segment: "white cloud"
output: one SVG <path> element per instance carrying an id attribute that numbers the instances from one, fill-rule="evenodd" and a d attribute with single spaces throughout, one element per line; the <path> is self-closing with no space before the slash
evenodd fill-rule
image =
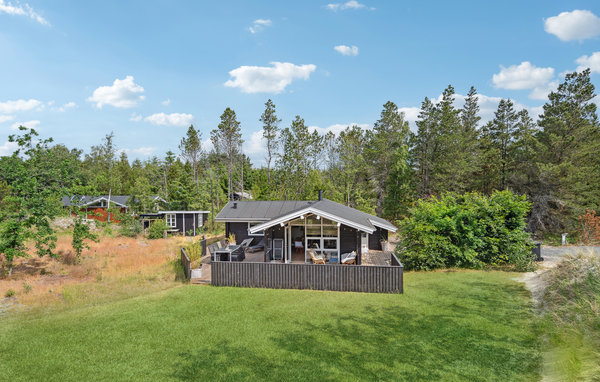
<path id="1" fill-rule="evenodd" d="M 546 68 L 539 68 L 527 61 L 525 61 L 518 65 L 513 65 L 507 68 L 503 66 L 500 66 L 501 69 L 499 73 L 493 75 L 492 81 L 496 87 L 505 89 L 514 90 L 531 89 L 544 86 L 554 77 L 554 68 L 550 67 Z"/>
<path id="2" fill-rule="evenodd" d="M 419 113 L 420 113 L 420 108 L 418 107 L 402 107 L 398 108 L 398 111 L 404 113 L 405 120 L 411 123 L 413 123 L 417 121 Z"/>
<path id="3" fill-rule="evenodd" d="M 6 141 L 3 145 L 0 145 L 0 156 L 10 156 L 18 148 L 18 144 L 15 142 L 10 142 Z"/>
<path id="4" fill-rule="evenodd" d="M 37 129 L 40 123 L 40 121 L 38 120 L 32 120 L 30 121 L 23 122 L 19 122 L 13 123 L 10 127 L 10 129 L 14 130 L 18 130 L 19 126 L 23 126 L 29 128 Z"/>
<path id="5" fill-rule="evenodd" d="M 0 115 L 0 123 L 1 123 L 13 120 L 14 118 L 14 116 L 10 115 Z"/>
<path id="6" fill-rule="evenodd" d="M 600 73 L 600 51 L 597 52 L 595 52 L 590 56 L 585 55 L 576 59 L 576 62 L 580 65 L 576 68 L 578 72 L 582 71 L 590 67 L 592 73 Z"/>
<path id="7" fill-rule="evenodd" d="M 347 124 L 334 124 L 329 126 L 325 128 L 322 128 L 318 126 L 309 126 L 308 128 L 311 132 L 316 131 L 320 134 L 324 135 L 331 132 L 335 135 L 337 135 L 342 131 L 346 129 L 347 127 L 355 125 L 363 129 L 369 129 L 371 124 L 349 123 Z"/>
<path id="8" fill-rule="evenodd" d="M 255 34 L 263 30 L 263 29 L 272 25 L 272 21 L 269 19 L 256 19 L 251 27 L 249 27 L 249 31 L 253 34 Z"/>
<path id="9" fill-rule="evenodd" d="M 557 80 L 553 80 L 555 81 L 551 81 L 546 84 L 542 86 L 535 87 L 529 95 L 529 98 L 539 100 L 547 100 L 550 92 L 557 90 L 559 83 Z"/>
<path id="10" fill-rule="evenodd" d="M 228 87 L 240 88 L 245 93 L 258 93 L 262 92 L 269 93 L 280 93 L 296 78 L 307 80 L 312 72 L 316 71 L 316 66 L 312 64 L 302 65 L 296 65 L 291 63 L 271 62 L 272 67 L 246 66 L 242 66 L 229 72 L 229 76 L 234 77 L 223 84 Z"/>
<path id="11" fill-rule="evenodd" d="M 77 107 L 77 105 L 76 103 L 71 101 L 72 102 L 68 102 L 57 108 L 52 108 L 52 110 L 60 112 L 64 112 L 70 109 Z"/>
<path id="12" fill-rule="evenodd" d="M 142 115 L 138 114 L 134 112 L 134 113 L 131 114 L 129 120 L 135 122 L 139 122 L 143 119 Z"/>
<path id="13" fill-rule="evenodd" d="M 43 25 L 49 26 L 50 25 L 48 21 L 36 12 L 33 9 L 30 5 L 26 3 L 23 5 L 19 4 L 15 4 L 1 0 L 0 1 L 0 13 L 5 13 L 10 15 L 23 16 L 29 17 L 30 19 L 34 20 Z"/>
<path id="14" fill-rule="evenodd" d="M 343 10 L 350 9 L 361 9 L 366 8 L 366 5 L 359 2 L 355 0 L 351 0 L 344 3 L 331 3 L 326 5 L 326 8 L 333 11 Z M 375 8 L 371 8 L 372 10 Z"/>
<path id="15" fill-rule="evenodd" d="M 124 80 L 115 79 L 112 86 L 103 86 L 99 87 L 94 91 L 92 96 L 87 99 L 90 102 L 94 102 L 98 108 L 102 108 L 103 105 L 111 105 L 118 108 L 130 108 L 138 105 L 139 102 L 146 98 L 142 95 L 144 88 L 134 83 L 134 76 L 126 76 Z"/>
<path id="16" fill-rule="evenodd" d="M 172 101 L 168 98 L 160 103 L 164 106 L 168 106 L 171 102 Z"/>
<path id="17" fill-rule="evenodd" d="M 262 130 L 252 132 L 250 139 L 243 142 L 243 147 L 244 153 L 250 156 L 255 156 L 258 154 L 262 154 L 266 153 L 266 147 L 264 142 Z"/>
<path id="18" fill-rule="evenodd" d="M 563 41 L 582 40 L 600 35 L 600 18 L 588 10 L 575 10 L 571 12 L 563 12 L 556 16 L 551 17 L 545 20 L 544 25 L 545 31 L 556 36 Z"/>
<path id="19" fill-rule="evenodd" d="M 184 127 L 188 126 L 192 123 L 194 118 L 192 114 L 176 113 L 167 114 L 163 113 L 155 113 L 155 114 L 145 117 L 144 120 L 151 123 L 156 125 L 169 126 L 175 126 Z"/>
<path id="20" fill-rule="evenodd" d="M 0 113 L 13 113 L 21 111 L 28 111 L 42 105 L 41 101 L 35 99 L 31 99 L 27 100 L 19 99 L 19 100 L 0 102 Z"/>
<path id="21" fill-rule="evenodd" d="M 334 50 L 335 50 L 341 54 L 347 56 L 357 56 L 359 52 L 359 48 L 356 46 L 337 45 L 339 46 L 334 46 Z"/>
<path id="22" fill-rule="evenodd" d="M 127 149 L 129 148 L 121 149 L 117 150 L 118 153 L 124 153 L 128 155 L 134 154 L 140 156 L 142 156 L 146 157 L 151 155 L 157 150 L 153 147 L 139 147 L 141 148 Z"/>

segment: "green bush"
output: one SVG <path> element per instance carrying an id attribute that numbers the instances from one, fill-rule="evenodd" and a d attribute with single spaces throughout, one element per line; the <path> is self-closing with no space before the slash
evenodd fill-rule
<path id="1" fill-rule="evenodd" d="M 131 237 L 135 237 L 139 235 L 143 232 L 143 228 L 141 222 L 133 219 L 127 221 L 121 222 L 119 229 L 119 234 L 122 236 Z"/>
<path id="2" fill-rule="evenodd" d="M 496 191 L 490 197 L 475 193 L 467 193 L 463 195 L 448 193 L 439 198 L 435 197 L 418 201 L 415 207 L 411 209 L 410 216 L 401 222 L 401 242 L 395 252 L 407 270 L 427 270 L 451 267 L 480 268 L 486 265 L 512 265 L 517 270 L 525 270 L 531 268 L 531 249 L 533 244 L 529 234 L 525 232 L 526 224 L 525 217 L 531 206 L 525 197 L 516 195 L 509 191 Z"/>
<path id="3" fill-rule="evenodd" d="M 149 225 L 148 232 L 148 238 L 151 239 L 159 239 L 163 237 L 163 233 L 164 231 L 169 229 L 166 224 L 163 220 L 157 220 L 153 222 Z"/>

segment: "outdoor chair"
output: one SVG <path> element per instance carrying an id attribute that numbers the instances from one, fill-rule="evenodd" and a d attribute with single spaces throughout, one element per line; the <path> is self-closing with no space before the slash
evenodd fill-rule
<path id="1" fill-rule="evenodd" d="M 250 245 L 253 240 L 253 238 L 249 238 L 244 240 L 240 243 L 240 246 L 245 249 Z"/>
<path id="2" fill-rule="evenodd" d="M 341 264 L 345 264 L 347 265 L 352 264 L 356 264 L 356 253 L 355 251 L 351 251 L 353 252 L 342 254 L 341 257 Z"/>
<path id="3" fill-rule="evenodd" d="M 325 264 L 325 257 L 323 256 L 316 256 L 313 249 L 309 249 L 308 252 L 310 254 L 313 264 Z"/>
<path id="4" fill-rule="evenodd" d="M 250 245 L 247 249 L 247 252 L 257 252 L 263 250 L 264 250 L 265 246 L 264 242 L 264 238 L 260 240 L 258 244 L 251 246 Z"/>

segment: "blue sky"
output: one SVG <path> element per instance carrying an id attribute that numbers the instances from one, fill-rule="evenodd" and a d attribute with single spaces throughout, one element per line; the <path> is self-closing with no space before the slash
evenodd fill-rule
<path id="1" fill-rule="evenodd" d="M 196 125 L 206 141 L 226 106 L 234 108 L 241 123 L 246 153 L 259 165 L 263 158 L 259 118 L 268 97 L 274 100 L 284 128 L 297 114 L 312 128 L 337 131 L 348 124 L 372 126 L 387 99 L 396 103 L 413 122 L 423 97 L 437 98 L 449 83 L 457 89 L 457 106 L 472 84 L 481 95 L 482 117 L 490 118 L 500 97 L 514 99 L 517 104 L 538 114 L 546 94 L 561 80 L 564 72 L 590 66 L 594 83 L 600 86 L 600 3 L 596 1 L 464 1 L 460 2 L 340 1 L 223 1 L 219 2 L 129 1 L 84 2 L 80 1 L 28 1 L 0 0 L 0 155 L 8 155 L 14 147 L 6 142 L 15 124 L 27 122 L 43 136 L 86 151 L 111 131 L 115 132 L 117 146 L 131 157 L 144 159 L 176 149 L 190 122 Z"/>

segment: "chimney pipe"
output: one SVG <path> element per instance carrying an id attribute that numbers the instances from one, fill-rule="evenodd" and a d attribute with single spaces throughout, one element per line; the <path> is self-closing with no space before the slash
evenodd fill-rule
<path id="1" fill-rule="evenodd" d="M 237 202 L 233 202 L 232 208 L 236 209 L 237 207 Z"/>
<path id="2" fill-rule="evenodd" d="M 321 201 L 323 200 L 323 190 L 319 190 L 318 193 L 318 200 Z"/>

